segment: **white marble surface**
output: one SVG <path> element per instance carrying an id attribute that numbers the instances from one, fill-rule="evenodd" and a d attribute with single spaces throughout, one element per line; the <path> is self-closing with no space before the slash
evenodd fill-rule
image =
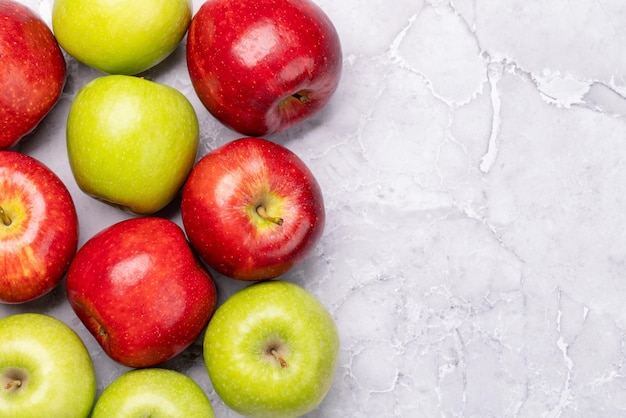
<path id="1" fill-rule="evenodd" d="M 340 87 L 329 105 L 312 120 L 272 139 L 287 146 L 307 162 L 323 188 L 327 207 L 327 227 L 317 250 L 303 265 L 283 278 L 303 285 L 321 299 L 336 319 L 342 339 L 339 366 L 332 390 L 313 417 L 626 417 L 626 203 L 623 189 L 626 182 L 626 5 L 622 0 L 572 1 L 564 0 L 375 0 L 317 1 L 335 23 L 344 47 L 344 71 Z M 84 83 L 100 74 L 69 59 L 69 77 L 63 98 L 34 134 L 17 148 L 45 162 L 68 184 L 79 210 L 82 243 L 107 225 L 129 216 L 81 194 L 69 172 L 64 140 L 64 122 L 73 96 Z M 240 135 L 224 128 L 205 112 L 189 83 L 182 46 L 167 61 L 145 75 L 149 78 L 179 88 L 194 103 L 201 122 L 201 154 Z M 124 370 L 106 357 L 70 310 L 61 287 L 40 300 L 21 306 L 0 306 L 0 316 L 23 311 L 47 312 L 66 321 L 83 337 L 95 360 L 100 390 Z M 204 368 L 199 343 L 166 365 L 188 374 L 207 390 L 219 417 L 237 417 L 216 397 Z M 216 275 L 221 301 L 242 285 Z M 52 0 L 26 0 L 49 22 Z M 172 206 L 160 214 L 180 222 L 179 212 Z"/>

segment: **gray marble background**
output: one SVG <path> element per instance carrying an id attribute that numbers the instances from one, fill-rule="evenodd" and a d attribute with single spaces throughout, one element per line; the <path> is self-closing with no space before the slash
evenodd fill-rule
<path id="1" fill-rule="evenodd" d="M 626 6 L 623 1 L 453 0 L 336 1 L 316 0 L 336 25 L 344 47 L 344 69 L 340 87 L 329 105 L 316 118 L 272 138 L 294 151 L 308 164 L 323 188 L 327 211 L 327 227 L 318 248 L 304 264 L 282 278 L 301 284 L 320 298 L 336 319 L 342 341 L 339 364 L 333 387 L 323 404 L 309 417 L 626 417 L 626 282 L 623 277 L 626 269 Z M 18 149 L 47 163 L 68 185 L 80 213 L 81 244 L 101 229 L 129 216 L 80 193 L 68 167 L 64 138 L 66 113 L 77 90 L 100 74 L 68 58 L 69 76 L 63 98 L 33 136 L 22 142 Z M 201 155 L 239 135 L 223 127 L 204 110 L 190 85 L 182 46 L 169 58 L 144 76 L 179 89 L 193 102 L 201 123 Z M 23 311 L 47 312 L 67 322 L 83 337 L 95 360 L 100 390 L 125 370 L 107 358 L 70 310 L 61 287 L 38 301 L 18 306 L 0 306 L 0 317 Z M 218 398 L 203 367 L 200 341 L 165 366 L 187 373 L 206 390 L 219 417 L 237 417 Z M 243 285 L 216 275 L 221 301 Z M 49 22 L 52 0 L 25 0 Z M 181 223 L 175 207 L 160 214 Z"/>

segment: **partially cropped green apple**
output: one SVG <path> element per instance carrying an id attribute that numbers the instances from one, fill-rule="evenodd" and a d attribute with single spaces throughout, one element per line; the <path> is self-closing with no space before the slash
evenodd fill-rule
<path id="1" fill-rule="evenodd" d="M 336 368 L 339 346 L 338 332 L 332 317 L 319 300 L 300 286 L 284 281 L 267 281 L 257 283 L 240 290 L 225 301 L 218 309 L 209 323 L 204 340 L 204 357 L 207 370 L 215 390 L 226 405 L 241 414 L 256 417 L 298 417 L 314 409 L 323 401 L 332 384 Z"/>
<path id="2" fill-rule="evenodd" d="M 0 417 L 35 417 L 76 418 L 89 416 L 96 394 L 96 378 L 92 361 L 86 347 L 80 338 L 68 325 L 57 319 L 46 315 L 33 313 L 19 313 L 0 319 Z"/>
<path id="3" fill-rule="evenodd" d="M 199 140 L 199 126 L 194 108 L 185 96 L 174 88 L 134 76 L 110 75 L 97 78 L 88 83 L 78 92 L 70 108 L 67 123 L 67 148 L 71 169 L 79 188 L 89 195 L 138 214 L 154 213 L 171 201 L 183 184 L 195 161 Z"/>
<path id="4" fill-rule="evenodd" d="M 59 43 L 69 54 L 82 63 L 111 74 L 137 74 L 157 64 L 170 55 L 182 40 L 190 24 L 192 12 L 192 4 L 190 0 L 138 0 L 130 1 L 108 0 L 55 0 L 52 9 L 52 28 Z"/>
<path id="5" fill-rule="evenodd" d="M 214 414 L 211 403 L 202 389 L 194 380 L 179 372 L 161 368 L 134 369 L 121 375 L 105 388 L 94 407 L 91 418 L 122 418 L 126 417 L 177 418 L 213 418 Z"/>

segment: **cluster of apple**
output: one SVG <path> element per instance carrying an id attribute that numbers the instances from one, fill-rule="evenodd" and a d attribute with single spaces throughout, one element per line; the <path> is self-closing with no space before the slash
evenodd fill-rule
<path id="1" fill-rule="evenodd" d="M 32 416 L 39 410 L 49 416 L 108 417 L 161 411 L 166 416 L 214 416 L 207 394 L 188 376 L 158 366 L 187 349 L 203 333 L 204 363 L 216 393 L 231 408 L 247 416 L 299 416 L 317 407 L 331 388 L 340 343 L 334 320 L 319 300 L 303 288 L 279 278 L 310 255 L 322 235 L 325 219 L 322 191 L 312 173 L 295 153 L 263 137 L 296 125 L 322 109 L 337 88 L 341 70 L 341 49 L 337 33 L 325 13 L 310 0 L 207 0 L 194 16 L 190 0 L 149 0 L 133 2 L 74 0 L 55 0 L 50 29 L 36 13 L 14 0 L 0 0 L 0 255 L 6 268 L 0 272 L 0 303 L 27 303 L 49 292 L 65 278 L 66 297 L 73 310 L 110 358 L 133 369 L 110 383 L 96 401 L 96 379 L 92 360 L 83 342 L 69 326 L 50 316 L 25 312 L 0 319 L 0 416 Z M 68 162 L 79 189 L 92 197 L 127 211 L 133 216 L 103 229 L 78 248 L 79 229 L 77 212 L 68 189 L 51 169 L 30 156 L 9 149 L 36 128 L 59 99 L 67 77 L 64 51 L 81 63 L 106 73 L 84 85 L 75 96 L 67 117 L 66 135 Z M 177 89 L 142 78 L 140 73 L 161 63 L 187 35 L 186 64 L 197 96 L 215 118 L 244 137 L 227 143 L 196 160 L 200 135 L 197 114 L 188 99 Z M 213 271 L 232 279 L 252 282 L 218 307 Z M 180 193 L 181 226 L 155 214 Z"/>

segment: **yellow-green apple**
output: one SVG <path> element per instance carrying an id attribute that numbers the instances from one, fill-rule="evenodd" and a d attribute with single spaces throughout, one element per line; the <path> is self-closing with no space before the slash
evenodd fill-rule
<path id="1" fill-rule="evenodd" d="M 214 389 L 226 405 L 243 415 L 258 417 L 294 417 L 303 415 L 317 407 L 325 397 L 333 382 L 338 357 L 339 343 L 338 331 L 331 315 L 316 297 L 300 286 L 284 281 L 267 281 L 254 284 L 235 293 L 218 308 L 207 329 L 204 339 L 204 358 L 206 367 Z"/>
<path id="2" fill-rule="evenodd" d="M 136 417 L 201 418 L 213 418 L 214 414 L 211 403 L 204 391 L 194 380 L 182 373 L 164 368 L 147 368 L 128 371 L 117 378 L 105 388 L 94 407 L 91 418 Z"/>
<path id="3" fill-rule="evenodd" d="M 121 364 L 131 367 L 149 367 L 173 358 L 189 346 L 203 331 L 214 309 L 216 301 L 216 289 L 211 276 L 198 261 L 188 244 L 181 228 L 170 220 L 154 217 L 130 218 L 109 226 L 92 237 L 79 249 L 68 270 L 66 284 L 67 299 L 78 317 L 110 357 Z"/>
<path id="4" fill-rule="evenodd" d="M 0 303 L 20 303 L 30 301 L 51 291 L 62 279 L 77 249 L 79 233 L 77 214 L 73 200 L 67 188 L 58 176 L 41 162 L 25 154 L 6 150 L 0 152 L 0 272 Z"/>
<path id="5" fill-rule="evenodd" d="M 311 0 L 207 0 L 194 16 L 189 27 L 186 54 L 189 74 L 197 95 L 210 113 L 228 127 L 247 136 L 265 136 L 282 131 L 312 116 L 325 106 L 337 88 L 341 76 L 342 54 L 339 37 L 329 17 Z"/>
<path id="6" fill-rule="evenodd" d="M 199 127 L 195 110 L 187 98 L 179 91 L 169 86 L 133 76 L 111 75 L 97 78 L 86 84 L 77 94 L 70 108 L 67 123 L 67 148 L 71 169 L 78 185 L 88 195 L 138 214 L 148 214 L 156 212 L 172 200 L 183 184 L 195 161 L 199 139 Z"/>
<path id="7" fill-rule="evenodd" d="M 52 9 L 52 27 L 60 45 L 76 60 L 106 73 L 132 75 L 137 74 L 158 64 L 173 52 L 184 36 L 190 23 L 192 12 L 191 0 L 140 0 L 130 1 L 108 0 L 55 0 Z"/>
<path id="8" fill-rule="evenodd" d="M 0 319 L 0 417 L 69 417 L 84 418 L 88 417 L 94 403 L 96 392 L 96 377 L 92 361 L 88 351 L 80 337 L 65 323 L 51 316 L 34 313 L 19 313 Z"/>
<path id="9" fill-rule="evenodd" d="M 324 229 L 325 211 L 321 189 L 312 172 L 298 156 L 287 148 L 276 143 L 262 138 L 247 137 L 232 141 L 204 155 L 192 170 L 183 189 L 181 205 L 181 215 L 184 228 L 192 245 L 207 264 L 224 275 L 238 280 L 264 280 L 277 277 L 303 261 L 318 243 Z"/>
<path id="10" fill-rule="evenodd" d="M 60 48 L 51 30 L 37 14 L 25 5 L 13 0 L 0 0 L 0 149 L 8 149 L 29 133 L 34 130 L 54 106 L 60 97 L 66 80 L 66 63 Z"/>

